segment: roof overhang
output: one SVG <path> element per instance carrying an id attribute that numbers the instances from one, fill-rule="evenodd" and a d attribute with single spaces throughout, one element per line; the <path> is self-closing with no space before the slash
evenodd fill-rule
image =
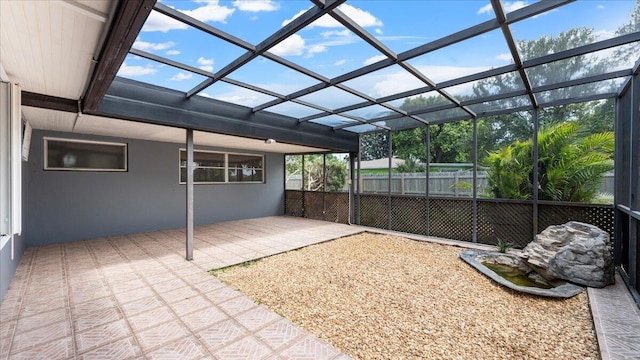
<path id="1" fill-rule="evenodd" d="M 250 108 L 199 96 L 186 98 L 182 92 L 127 79 L 117 77 L 112 83 L 100 105 L 94 115 L 113 117 L 159 125 L 171 126 L 264 140 L 271 138 L 279 142 L 323 148 L 344 152 L 358 152 L 358 134 L 342 130 L 334 130 L 325 126 L 308 122 L 301 123 L 297 119 L 264 111 L 254 112 Z"/>

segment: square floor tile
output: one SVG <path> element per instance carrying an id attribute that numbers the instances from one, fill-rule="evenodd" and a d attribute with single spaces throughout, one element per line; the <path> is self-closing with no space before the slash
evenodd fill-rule
<path id="1" fill-rule="evenodd" d="M 163 293 L 176 290 L 185 287 L 189 285 L 187 283 L 180 279 L 175 278 L 170 280 L 159 282 L 152 282 L 152 279 L 147 280 L 150 282 L 152 288 L 159 293 Z"/>
<path id="2" fill-rule="evenodd" d="M 137 315 L 129 317 L 127 319 L 133 331 L 137 332 L 168 321 L 175 319 L 170 310 L 166 307 L 160 307 L 149 311 L 143 312 Z"/>
<path id="3" fill-rule="evenodd" d="M 312 336 L 306 336 L 281 353 L 282 356 L 293 359 L 304 359 L 327 360 L 331 359 L 340 354 L 336 349 Z"/>
<path id="4" fill-rule="evenodd" d="M 278 349 L 290 344 L 295 340 L 304 335 L 305 332 L 284 318 L 269 325 L 256 333 L 256 336 L 274 349 Z"/>
<path id="5" fill-rule="evenodd" d="M 71 311 L 75 318 L 86 316 L 96 311 L 102 310 L 106 308 L 112 308 L 116 306 L 116 302 L 110 297 L 105 297 L 96 299 L 76 304 L 71 304 Z"/>
<path id="6" fill-rule="evenodd" d="M 58 339 L 66 337 L 71 335 L 71 325 L 69 321 L 63 321 L 15 335 L 13 339 L 12 351 L 17 353 L 31 347 L 47 343 Z"/>
<path id="7" fill-rule="evenodd" d="M 75 318 L 74 324 L 75 326 L 76 332 L 82 332 L 86 330 L 122 319 L 122 315 L 120 310 L 116 307 L 107 307 L 91 312 Z"/>
<path id="8" fill-rule="evenodd" d="M 142 351 L 133 338 L 126 338 L 115 342 L 109 343 L 87 352 L 79 356 L 78 359 L 83 360 L 105 360 L 116 359 L 121 360 L 135 358 L 140 358 Z"/>
<path id="9" fill-rule="evenodd" d="M 132 316 L 140 313 L 146 311 L 163 306 L 165 304 L 159 299 L 154 296 L 149 296 L 139 299 L 138 299 L 120 306 L 125 316 Z"/>
<path id="10" fill-rule="evenodd" d="M 258 305 L 249 298 L 245 297 L 246 296 L 241 296 L 218 304 L 219 308 L 227 313 L 232 316 L 258 306 Z"/>
<path id="11" fill-rule="evenodd" d="M 197 296 L 198 292 L 187 286 L 188 287 L 183 287 L 178 289 L 160 294 L 161 297 L 168 303 L 173 303 L 181 301 Z"/>
<path id="12" fill-rule="evenodd" d="M 215 356 L 222 359 L 239 359 L 237 360 L 245 359 L 247 360 L 262 359 L 267 356 L 272 354 L 272 350 L 252 336 L 248 336 L 237 341 L 215 352 Z"/>
<path id="13" fill-rule="evenodd" d="M 245 312 L 239 314 L 235 316 L 236 321 L 237 321 L 251 331 L 254 331 L 267 325 L 279 319 L 282 319 L 282 317 L 262 305 L 257 307 L 252 309 Z"/>
<path id="14" fill-rule="evenodd" d="M 118 282 L 111 285 L 111 290 L 112 288 L 113 293 L 117 294 L 118 293 L 125 292 L 142 288 L 147 286 L 147 284 L 143 281 L 138 278 L 135 279 L 121 282 Z"/>
<path id="15" fill-rule="evenodd" d="M 200 341 L 211 351 L 219 349 L 248 334 L 244 328 L 232 320 L 227 320 L 216 324 L 209 328 L 199 331 L 197 335 Z"/>
<path id="16" fill-rule="evenodd" d="M 23 351 L 13 351 L 11 355 L 11 359 L 55 359 L 66 359 L 74 356 L 73 340 L 71 336 L 51 341 L 28 348 Z"/>
<path id="17" fill-rule="evenodd" d="M 170 305 L 177 315 L 181 317 L 181 316 L 213 306 L 211 302 L 207 299 L 200 295 L 183 300 L 173 303 Z"/>
<path id="18" fill-rule="evenodd" d="M 81 353 L 93 348 L 101 346 L 105 344 L 110 343 L 123 338 L 130 337 L 131 333 L 125 320 L 125 319 L 95 327 L 76 334 L 76 346 L 79 353 Z"/>
<path id="19" fill-rule="evenodd" d="M 165 345 L 147 354 L 146 355 L 148 359 L 179 359 L 183 360 L 196 359 L 201 359 L 207 355 L 207 352 L 197 339 L 193 337 L 186 337 L 188 338 L 179 339 Z"/>
<path id="20" fill-rule="evenodd" d="M 187 315 L 181 316 L 180 319 L 193 331 L 197 331 L 211 326 L 223 320 L 230 319 L 225 313 L 213 306 L 207 308 L 197 311 Z"/>
<path id="21" fill-rule="evenodd" d="M 160 345 L 164 345 L 175 340 L 186 336 L 189 332 L 176 320 L 161 324 L 143 331 L 136 332 L 136 337 L 140 345 L 145 352 Z"/>
<path id="22" fill-rule="evenodd" d="M 16 328 L 16 334 L 22 333 L 28 331 L 38 328 L 42 328 L 51 324 L 66 320 L 70 320 L 69 310 L 65 308 L 59 308 L 54 310 L 36 314 L 31 316 L 25 317 L 19 317 Z"/>
<path id="23" fill-rule="evenodd" d="M 151 297 L 155 295 L 153 291 L 146 287 L 138 289 L 129 291 L 117 294 L 114 295 L 117 300 L 120 304 L 124 304 L 147 297 Z"/>

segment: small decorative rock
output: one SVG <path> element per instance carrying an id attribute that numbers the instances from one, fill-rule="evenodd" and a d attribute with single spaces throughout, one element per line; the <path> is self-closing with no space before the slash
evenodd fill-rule
<path id="1" fill-rule="evenodd" d="M 562 225 L 550 226 L 541 233 L 523 249 L 523 256 L 526 260 L 536 271 L 549 280 L 556 278 L 591 287 L 604 287 L 614 283 L 614 276 L 613 247 L 608 233 L 592 225 L 579 222 L 572 221 Z"/>

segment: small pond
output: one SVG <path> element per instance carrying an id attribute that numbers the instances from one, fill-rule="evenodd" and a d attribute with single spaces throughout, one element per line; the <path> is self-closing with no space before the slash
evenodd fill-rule
<path id="1" fill-rule="evenodd" d="M 497 252 L 476 250 L 465 250 L 460 253 L 460 258 L 486 276 L 502 285 L 514 290 L 535 295 L 560 298 L 570 298 L 584 291 L 584 288 L 564 281 L 560 281 L 549 283 L 532 269 L 528 265 L 524 260 L 517 255 Z"/>

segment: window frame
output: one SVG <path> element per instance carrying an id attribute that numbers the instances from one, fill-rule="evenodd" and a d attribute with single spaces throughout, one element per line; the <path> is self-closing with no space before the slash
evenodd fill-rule
<path id="1" fill-rule="evenodd" d="M 199 168 L 212 169 L 222 169 L 224 172 L 224 181 L 213 182 L 209 181 L 196 181 L 194 178 L 194 184 L 199 185 L 209 185 L 232 184 L 266 184 L 265 167 L 265 154 L 248 153 L 230 152 L 210 150 L 194 149 L 194 162 L 196 162 L 196 153 L 207 153 L 220 154 L 224 155 L 224 167 L 204 166 L 195 166 L 194 171 Z M 262 172 L 262 180 L 258 181 L 229 181 L 229 171 L 233 169 L 229 165 L 229 155 L 253 156 L 254 157 L 261 158 L 262 167 L 258 169 Z M 182 166 L 182 152 L 184 152 L 186 157 L 186 148 L 178 148 L 178 183 L 181 185 L 185 185 L 187 181 L 182 181 L 182 169 L 187 169 L 186 165 Z"/>
<path id="2" fill-rule="evenodd" d="M 43 137 L 43 148 L 44 152 L 43 165 L 43 170 L 48 171 L 70 171 L 93 172 L 128 172 L 128 143 L 113 142 L 77 139 L 50 137 Z M 91 168 L 69 167 L 50 167 L 48 163 L 48 153 L 49 149 L 48 145 L 50 140 L 53 141 L 88 144 L 103 145 L 118 147 L 123 148 L 123 169 L 115 168 Z"/>
<path id="3" fill-rule="evenodd" d="M 23 123 L 21 109 L 21 90 L 19 85 L 0 81 L 0 151 L 0 188 L 0 251 L 9 244 L 11 245 L 11 260 L 14 260 L 14 245 L 15 235 L 22 235 L 22 229 L 22 139 Z"/>

